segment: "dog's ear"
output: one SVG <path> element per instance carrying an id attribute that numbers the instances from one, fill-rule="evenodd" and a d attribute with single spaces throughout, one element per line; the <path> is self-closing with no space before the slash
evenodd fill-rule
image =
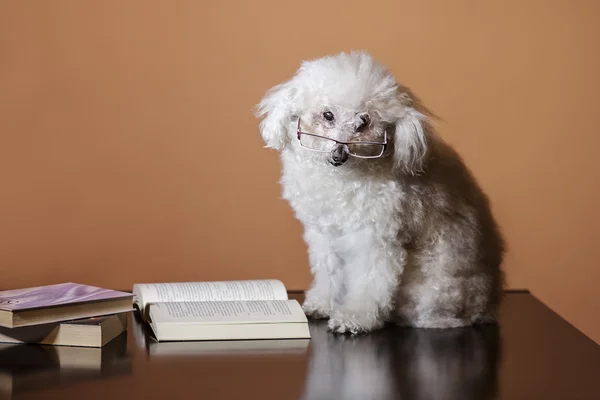
<path id="1" fill-rule="evenodd" d="M 297 90 L 293 84 L 293 80 L 288 81 L 277 85 L 268 90 L 257 107 L 256 116 L 260 118 L 264 117 L 259 126 L 261 135 L 266 144 L 265 148 L 272 148 L 278 150 L 283 149 L 290 139 L 288 131 L 290 122 L 292 121 L 292 110 L 297 94 Z"/>
<path id="2" fill-rule="evenodd" d="M 409 92 L 407 88 L 399 88 L 397 93 L 401 106 L 401 110 L 395 123 L 393 140 L 394 162 L 394 167 L 401 172 L 413 175 L 417 174 L 423 171 L 426 165 L 426 161 L 428 149 L 428 134 L 429 120 L 425 111 L 418 100 Z"/>

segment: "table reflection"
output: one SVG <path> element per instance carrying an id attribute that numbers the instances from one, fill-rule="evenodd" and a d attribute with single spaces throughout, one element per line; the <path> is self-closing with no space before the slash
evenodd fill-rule
<path id="1" fill-rule="evenodd" d="M 101 348 L 23 344 L 0 344 L 0 398 L 9 397 L 15 394 L 71 384 L 78 382 L 119 375 L 132 375 L 132 359 L 127 353 L 127 333 L 125 332 Z"/>
<path id="2" fill-rule="evenodd" d="M 443 330 L 407 329 L 390 327 L 380 331 L 354 337 L 333 335 L 326 330 L 325 321 L 311 322 L 311 347 L 305 387 L 302 400 L 323 399 L 444 399 L 477 400 L 497 398 L 498 376 L 501 353 L 499 329 L 495 325 Z"/>

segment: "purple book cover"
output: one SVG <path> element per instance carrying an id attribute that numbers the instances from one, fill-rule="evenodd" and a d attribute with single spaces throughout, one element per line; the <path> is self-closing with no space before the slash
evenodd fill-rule
<path id="1" fill-rule="evenodd" d="M 132 297 L 132 293 L 123 292 L 102 288 L 74 283 L 64 283 L 59 284 L 3 291 L 0 291 L 0 310 L 11 311 L 21 311 L 30 309 L 50 307 L 75 303 L 90 302 L 110 299 Z"/>

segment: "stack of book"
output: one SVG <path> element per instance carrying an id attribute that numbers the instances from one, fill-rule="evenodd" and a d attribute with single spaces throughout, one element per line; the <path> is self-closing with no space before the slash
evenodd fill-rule
<path id="1" fill-rule="evenodd" d="M 70 282 L 65 283 L 20 289 L 0 291 L 0 343 L 52 345 L 61 346 L 102 347 L 127 330 L 127 313 L 133 311 L 133 293 L 123 292 Z"/>
<path id="2" fill-rule="evenodd" d="M 310 339 L 308 320 L 297 300 L 288 298 L 288 292 L 280 280 L 239 280 L 234 281 L 159 283 L 134 284 L 132 292 L 124 292 L 75 283 L 67 283 L 12 290 L 0 291 L 0 343 L 25 344 L 41 344 L 61 346 L 102 347 L 127 330 L 127 313 L 138 309 L 142 324 L 148 324 L 154 340 L 159 342 L 224 341 L 303 339 Z M 282 343 L 285 348 L 290 343 Z"/>

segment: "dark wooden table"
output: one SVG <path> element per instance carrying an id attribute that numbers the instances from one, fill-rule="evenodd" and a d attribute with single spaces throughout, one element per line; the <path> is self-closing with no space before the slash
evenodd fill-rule
<path id="1" fill-rule="evenodd" d="M 333 400 L 338 399 L 458 399 L 462 400 L 479 399 L 600 399 L 600 347 L 527 293 L 509 293 L 503 305 L 500 326 L 444 330 L 428 330 L 388 328 L 378 332 L 357 337 L 335 336 L 326 331 L 324 322 L 311 322 L 312 339 L 308 342 L 275 342 L 252 348 L 245 342 L 236 348 L 219 348 L 220 343 L 153 343 L 148 341 L 143 328 L 133 316 L 128 332 L 101 349 L 66 348 L 60 349 L 50 346 L 4 346 L 0 352 L 0 395 L 9 398 L 12 384 L 12 398 L 25 399 L 313 399 Z"/>

